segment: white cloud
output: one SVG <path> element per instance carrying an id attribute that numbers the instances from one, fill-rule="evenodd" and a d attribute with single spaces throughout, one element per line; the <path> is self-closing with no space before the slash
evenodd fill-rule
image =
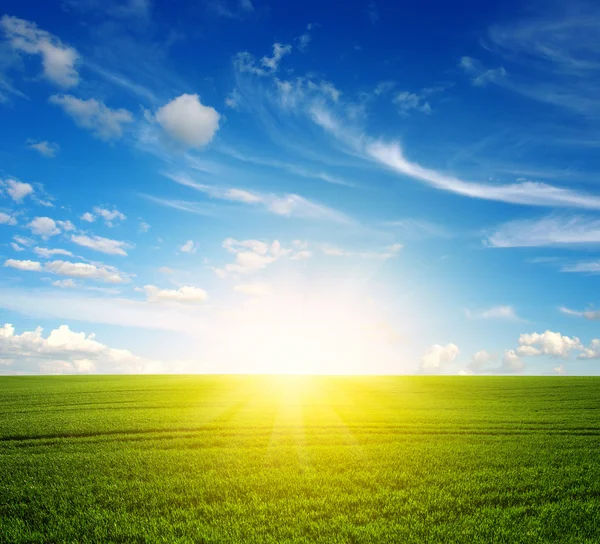
<path id="1" fill-rule="evenodd" d="M 497 356 L 488 352 L 485 350 L 481 350 L 474 354 L 468 366 L 468 370 L 472 373 L 480 373 L 484 372 L 489 371 L 489 364 L 495 362 L 497 358 Z"/>
<path id="2" fill-rule="evenodd" d="M 401 113 L 407 114 L 411 111 L 418 111 L 426 114 L 430 114 L 432 110 L 429 102 L 421 95 L 405 91 L 403 91 L 396 94 L 392 101 L 393 103 L 397 105 Z"/>
<path id="3" fill-rule="evenodd" d="M 25 271 L 38 272 L 44 271 L 59 275 L 83 279 L 90 279 L 103 281 L 107 283 L 122 283 L 127 281 L 127 277 L 123 275 L 115 268 L 110 266 L 93 264 L 78 262 L 71 262 L 59 260 L 48 262 L 43 265 L 38 261 L 8 259 L 4 264 L 5 267 L 9 267 Z"/>
<path id="4" fill-rule="evenodd" d="M 280 61 L 283 57 L 291 52 L 291 45 L 284 45 L 277 42 L 273 44 L 273 54 L 271 57 L 263 56 L 259 67 L 256 63 L 256 59 L 248 52 L 241 52 L 236 55 L 234 63 L 237 69 L 241 72 L 245 72 L 260 76 L 265 76 L 273 74 L 278 71 Z"/>
<path id="5" fill-rule="evenodd" d="M 21 182 L 11 179 L 9 179 L 4 181 L 0 181 L 0 188 L 3 188 L 12 200 L 16 202 L 22 201 L 25 197 L 34 193 L 34 190 L 31 184 Z"/>
<path id="6" fill-rule="evenodd" d="M 159 109 L 155 115 L 156 120 L 173 139 L 191 147 L 203 147 L 211 141 L 219 127 L 220 115 L 214 108 L 202 105 L 198 94 L 182 94 Z"/>
<path id="7" fill-rule="evenodd" d="M 57 280 L 53 282 L 52 283 L 53 286 L 61 288 L 73 288 L 77 287 L 77 283 L 71 279 L 67 279 L 63 280 Z"/>
<path id="8" fill-rule="evenodd" d="M 126 216 L 115 208 L 116 209 L 109 210 L 109 209 L 96 206 L 93 209 L 93 214 L 89 212 L 84 213 L 81 217 L 82 220 L 89 222 L 94 222 L 97 217 L 101 217 L 104 221 L 107 226 L 111 227 L 115 226 L 115 222 L 126 220 Z"/>
<path id="9" fill-rule="evenodd" d="M 580 262 L 564 265 L 561 269 L 562 272 L 575 273 L 580 273 L 595 274 L 600 273 L 600 261 L 583 261 Z"/>
<path id="10" fill-rule="evenodd" d="M 501 365 L 498 372 L 503 373 L 519 373 L 523 371 L 525 367 L 524 363 L 521 359 L 518 353 L 513 350 L 507 350 L 504 354 Z"/>
<path id="11" fill-rule="evenodd" d="M 61 107 L 74 121 L 79 126 L 89 130 L 97 137 L 104 140 L 119 139 L 123 133 L 123 125 L 133 122 L 133 117 L 131 113 L 124 109 L 112 109 L 108 107 L 101 101 L 91 98 L 87 100 L 80 99 L 70 95 L 52 95 L 49 100 L 51 103 Z"/>
<path id="12" fill-rule="evenodd" d="M 100 236 L 72 235 L 71 240 L 72 242 L 81 246 L 89 248 L 102 253 L 113 255 L 127 256 L 127 249 L 132 249 L 131 245 L 125 242 L 101 237 Z"/>
<path id="13" fill-rule="evenodd" d="M 0 211 L 0 224 L 9 225 L 16 225 L 17 223 L 16 219 L 11 215 L 7 213 L 3 212 Z"/>
<path id="14" fill-rule="evenodd" d="M 42 271 L 42 267 L 41 263 L 35 261 L 27 260 L 21 260 L 9 259 L 5 261 L 4 266 L 21 270 L 26 271 Z"/>
<path id="15" fill-rule="evenodd" d="M 567 372 L 563 364 L 561 364 L 556 367 L 553 368 L 553 372 L 558 375 L 566 375 L 567 373 Z"/>
<path id="16" fill-rule="evenodd" d="M 346 215 L 333 209 L 309 200 L 296 194 L 277 195 L 270 193 L 260 193 L 238 188 L 224 188 L 196 183 L 186 176 L 170 175 L 168 177 L 177 183 L 189 187 L 206 194 L 213 198 L 227 201 L 238 202 L 249 205 L 259 205 L 264 206 L 266 210 L 273 214 L 290 217 L 295 217 L 319 219 L 343 223 L 350 223 L 351 221 Z"/>
<path id="17" fill-rule="evenodd" d="M 249 296 L 258 297 L 266 296 L 270 294 L 271 290 L 270 285 L 264 282 L 253 282 L 251 283 L 238 284 L 233 287 L 235 291 Z"/>
<path id="18" fill-rule="evenodd" d="M 508 222 L 500 226 L 493 232 L 489 233 L 486 237 L 485 242 L 487 246 L 504 248 L 513 247 L 535 247 L 569 245 L 594 244 L 600 243 L 600 220 L 581 216 L 570 217 L 554 215 L 536 220 L 517 220 Z"/>
<path id="19" fill-rule="evenodd" d="M 149 302 L 166 302 L 189 303 L 194 304 L 204 302 L 208 297 L 207 293 L 202 289 L 191 286 L 184 286 L 178 289 L 160 289 L 153 285 L 146 285 L 144 288 Z"/>
<path id="20" fill-rule="evenodd" d="M 241 98 L 237 89 L 238 88 L 234 88 L 227 96 L 225 99 L 225 105 L 230 108 L 235 110 L 239 109 L 240 105 Z"/>
<path id="21" fill-rule="evenodd" d="M 471 318 L 480 319 L 498 319 L 513 320 L 517 321 L 520 320 L 512 306 L 498 306 L 479 311 L 474 311 L 466 310 L 467 316 Z"/>
<path id="22" fill-rule="evenodd" d="M 59 227 L 65 232 L 68 232 L 76 230 L 75 226 L 71 221 L 67 220 L 68 221 L 62 221 L 60 220 L 56 222 Z"/>
<path id="23" fill-rule="evenodd" d="M 195 253 L 197 250 L 197 245 L 194 241 L 190 240 L 189 240 L 182 244 L 179 248 L 179 250 L 185 253 Z"/>
<path id="24" fill-rule="evenodd" d="M 564 307 L 560 307 L 559 310 L 565 314 L 574 316 L 583 317 L 589 320 L 596 320 L 600 319 L 600 310 L 575 311 Z"/>
<path id="25" fill-rule="evenodd" d="M 344 249 L 328 244 L 322 244 L 320 247 L 321 251 L 326 255 L 336 257 L 353 257 L 363 259 L 385 260 L 394 256 L 403 248 L 403 244 L 394 244 L 384 248 L 384 251 L 352 251 Z"/>
<path id="26" fill-rule="evenodd" d="M 39 327 L 33 331 L 26 331 L 19 335 L 15 333 L 15 328 L 10 324 L 5 324 L 0 330 L 0 363 L 7 365 L 15 372 L 23 371 L 47 373 L 130 372 L 138 371 L 144 367 L 144 360 L 123 349 L 113 349 L 97 341 L 94 334 L 77 333 L 70 330 L 67 325 L 62 325 L 52 331 L 45 339 L 42 334 L 44 330 Z"/>
<path id="27" fill-rule="evenodd" d="M 41 55 L 44 77 L 55 84 L 62 87 L 71 87 L 78 84 L 79 78 L 76 67 L 79 58 L 76 50 L 62 43 L 60 39 L 45 31 L 38 28 L 35 23 L 15 17 L 4 15 L 0 21 L 0 29 L 13 49 L 19 52 L 31 55 Z"/>
<path id="28" fill-rule="evenodd" d="M 503 66 L 492 69 L 485 69 L 478 60 L 471 57 L 466 56 L 461 58 L 459 65 L 467 74 L 471 75 L 471 81 L 474 86 L 483 87 L 490 83 L 502 83 L 507 77 L 507 73 Z"/>
<path id="29" fill-rule="evenodd" d="M 581 351 L 583 346 L 579 338 L 565 336 L 558 332 L 553 332 L 548 330 L 543 333 L 521 334 L 519 338 L 519 346 L 515 352 L 519 355 L 526 356 L 547 355 L 557 357 L 566 357 L 573 351 Z"/>
<path id="30" fill-rule="evenodd" d="M 230 252 L 235 254 L 235 262 L 228 264 L 223 268 L 215 268 L 214 270 L 217 275 L 221 277 L 225 277 L 229 274 L 249 274 L 258 271 L 275 262 L 282 257 L 292 254 L 292 250 L 283 248 L 278 240 L 268 243 L 256 240 L 251 240 L 239 241 L 232 238 L 227 238 L 223 243 L 223 247 Z"/>
<path id="31" fill-rule="evenodd" d="M 115 284 L 127 281 L 127 277 L 125 276 L 114 267 L 105 265 L 98 265 L 80 262 L 72 262 L 57 260 L 45 264 L 43 269 L 58 275 L 71 277 L 75 278 L 96 280 Z"/>
<path id="32" fill-rule="evenodd" d="M 418 164 L 407 161 L 398 142 L 388 143 L 378 141 L 367 145 L 366 150 L 367 155 L 378 162 L 400 173 L 425 182 L 438 189 L 458 194 L 472 198 L 536 206 L 545 206 L 566 207 L 590 209 L 600 209 L 600 197 L 593 196 L 585 193 L 553 186 L 544 183 L 525 180 L 509 185 L 490 185 L 481 183 L 465 181 L 447 174 L 423 167 Z M 334 125 L 329 128 L 339 133 L 342 129 Z"/>
<path id="33" fill-rule="evenodd" d="M 47 141 L 36 141 L 31 139 L 27 141 L 27 147 L 36 151 L 45 157 L 50 158 L 54 158 L 58 154 L 60 150 L 60 146 L 56 143 L 51 142 Z"/>
<path id="34" fill-rule="evenodd" d="M 10 244 L 12 249 L 15 251 L 19 252 L 24 251 L 24 248 L 20 246 L 15 242 L 11 242 Z"/>
<path id="35" fill-rule="evenodd" d="M 171 275 L 174 273 L 174 270 L 169 267 L 165 266 L 161 267 L 157 270 L 160 274 Z"/>
<path id="36" fill-rule="evenodd" d="M 33 234 L 39 235 L 43 238 L 46 238 L 57 235 L 61 232 L 54 220 L 48 217 L 36 217 L 30 222 L 28 226 Z"/>
<path id="37" fill-rule="evenodd" d="M 600 359 L 600 339 L 593 339 L 591 342 L 589 347 L 584 348 L 582 352 L 578 358 L 581 359 Z"/>
<path id="38" fill-rule="evenodd" d="M 35 247 L 33 252 L 37 255 L 41 257 L 48 258 L 58 255 L 69 256 L 74 256 L 70 251 L 63 249 L 51 249 L 45 248 Z"/>
<path id="39" fill-rule="evenodd" d="M 437 344 L 430 346 L 425 352 L 421 358 L 420 366 L 421 370 L 428 371 L 434 371 L 436 372 L 440 370 L 444 363 L 453 362 L 460 352 L 458 347 L 454 343 L 450 343 L 445 346 Z"/>
<path id="40" fill-rule="evenodd" d="M 151 226 L 147 223 L 143 221 L 141 221 L 139 225 L 139 232 L 142 233 L 146 233 L 150 230 Z"/>

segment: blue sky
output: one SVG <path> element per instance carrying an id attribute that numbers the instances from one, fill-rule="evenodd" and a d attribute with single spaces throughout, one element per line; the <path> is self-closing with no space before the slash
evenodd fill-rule
<path id="1" fill-rule="evenodd" d="M 415 3 L 351 2 L 341 10 L 334 2 L 270 3 L 248 0 L 167 3 L 148 0 L 65 0 L 55 3 L 4 1 L 0 22 L 0 319 L 0 373 L 172 372 L 267 372 L 501 374 L 598 374 L 600 350 L 596 293 L 600 259 L 600 194 L 597 188 L 600 104 L 600 9 L 591 2 Z"/>

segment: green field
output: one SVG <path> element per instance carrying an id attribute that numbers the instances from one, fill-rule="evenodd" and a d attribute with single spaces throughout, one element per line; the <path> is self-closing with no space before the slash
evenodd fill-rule
<path id="1" fill-rule="evenodd" d="M 547 377 L 383 377 L 97 376 L 89 377 L 0 377 L 0 542 L 178 542 L 201 543 L 242 542 L 256 543 L 517 542 L 600 542 L 600 379 Z"/>

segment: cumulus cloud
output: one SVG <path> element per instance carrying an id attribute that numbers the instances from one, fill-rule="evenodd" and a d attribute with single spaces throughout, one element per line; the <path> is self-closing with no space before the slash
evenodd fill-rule
<path id="1" fill-rule="evenodd" d="M 220 116 L 218 112 L 213 108 L 202 104 L 197 94 L 183 94 L 160 108 L 155 115 L 155 119 L 169 135 L 175 140 L 188 146 L 197 148 L 202 147 L 210 142 L 218 129 Z"/>
<path id="2" fill-rule="evenodd" d="M 160 289 L 153 285 L 146 285 L 144 288 L 149 302 L 172 302 L 188 304 L 195 304 L 203 302 L 208 298 L 206 291 L 197 287 L 189 286 L 184 286 L 178 289 Z"/>
<path id="3" fill-rule="evenodd" d="M 57 224 L 54 220 L 48 217 L 36 217 L 30 222 L 28 226 L 32 233 L 40 236 L 45 239 L 49 237 L 54 236 L 60 234 L 60 229 Z"/>
<path id="4" fill-rule="evenodd" d="M 450 343 L 445 346 L 437 344 L 430 346 L 425 352 L 421 358 L 420 365 L 421 371 L 439 372 L 444 364 L 454 361 L 460 352 L 458 347 L 454 343 Z"/>
<path id="5" fill-rule="evenodd" d="M 30 271 L 39 272 L 43 271 L 59 275 L 64 276 L 82 279 L 89 279 L 101 281 L 108 283 L 122 283 L 128 280 L 127 276 L 114 267 L 105 265 L 57 260 L 45 263 L 44 265 L 38 261 L 9 259 L 5 261 L 4 266 L 26 271 Z"/>
<path id="6" fill-rule="evenodd" d="M 13 201 L 17 202 L 21 202 L 25 197 L 30 195 L 34 193 L 34 190 L 31 184 L 17 181 L 12 179 L 8 179 L 0 182 L 0 187 Z"/>
<path id="7" fill-rule="evenodd" d="M 4 266 L 21 270 L 26 271 L 42 271 L 41 263 L 35 261 L 27 260 L 21 260 L 9 259 L 5 261 Z"/>
<path id="8" fill-rule="evenodd" d="M 17 52 L 30 55 L 37 55 L 41 57 L 44 77 L 58 86 L 67 88 L 78 84 L 79 78 L 76 66 L 79 58 L 77 50 L 62 43 L 60 39 L 46 31 L 39 29 L 35 23 L 15 17 L 4 15 L 0 20 L 0 29 L 11 47 Z"/>
<path id="9" fill-rule="evenodd" d="M 80 99 L 70 95 L 53 95 L 48 99 L 51 103 L 62 108 L 65 113 L 71 117 L 78 126 L 89 130 L 97 137 L 103 140 L 110 140 L 122 138 L 123 132 L 123 125 L 133 122 L 133 116 L 128 110 L 122 109 L 112 109 L 108 107 L 101 101 L 91 98 L 87 100 Z"/>
<path id="10" fill-rule="evenodd" d="M 194 241 L 190 240 L 189 240 L 182 244 L 178 249 L 184 253 L 195 253 L 197 250 L 197 245 Z"/>
<path id="11" fill-rule="evenodd" d="M 0 363 L 14 372 L 67 373 L 112 372 L 135 372 L 143 369 L 144 361 L 127 350 L 110 348 L 96 340 L 94 334 L 76 333 L 64 324 L 51 331 L 47 337 L 43 337 L 43 329 L 39 327 L 34 330 L 16 334 L 14 326 L 7 323 L 0 328 Z"/>
<path id="12" fill-rule="evenodd" d="M 105 238 L 99 236 L 75 235 L 71 235 L 71 241 L 76 244 L 92 249 L 96 251 L 111 255 L 127 256 L 127 250 L 133 247 L 126 242 Z"/>
<path id="13" fill-rule="evenodd" d="M 215 268 L 214 270 L 217 275 L 221 277 L 227 277 L 229 274 L 236 275 L 240 274 L 244 275 L 259 271 L 283 257 L 288 256 L 293 256 L 298 253 L 288 248 L 284 248 L 278 240 L 271 242 L 266 242 L 255 240 L 249 240 L 241 241 L 231 238 L 227 238 L 223 243 L 223 247 L 231 253 L 235 254 L 235 262 L 226 265 L 222 268 Z"/>
<path id="14" fill-rule="evenodd" d="M 528 356 L 546 355 L 565 358 L 569 356 L 572 351 L 581 351 L 583 346 L 579 338 L 566 336 L 558 332 L 547 330 L 543 333 L 521 334 L 519 338 L 519 346 L 516 351 L 517 355 Z"/>
<path id="15" fill-rule="evenodd" d="M 85 212 L 80 218 L 82 220 L 90 223 L 95 221 L 97 217 L 102 218 L 107 226 L 111 227 L 115 226 L 117 222 L 126 220 L 126 216 L 115 208 L 111 210 L 109 209 L 96 206 L 92 209 L 94 213 L 89 212 Z"/>
<path id="16" fill-rule="evenodd" d="M 7 213 L 3 212 L 0 211 L 0 224 L 9 225 L 16 225 L 17 223 L 16 219 L 11 215 Z"/>
<path id="17" fill-rule="evenodd" d="M 49 158 L 53 158 L 57 155 L 60 150 L 60 146 L 56 143 L 51 142 L 47 141 L 36 141 L 31 139 L 27 141 L 27 146 L 28 148 L 36 151 L 43 156 Z"/>

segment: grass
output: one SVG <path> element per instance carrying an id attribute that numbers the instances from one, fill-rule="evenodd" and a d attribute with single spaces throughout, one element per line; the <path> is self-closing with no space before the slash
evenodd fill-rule
<path id="1" fill-rule="evenodd" d="M 600 542 L 600 378 L 439 377 L 385 377 L 95 376 L 91 377 L 0 377 L 0 542 L 44 542 L 319 543 Z"/>

